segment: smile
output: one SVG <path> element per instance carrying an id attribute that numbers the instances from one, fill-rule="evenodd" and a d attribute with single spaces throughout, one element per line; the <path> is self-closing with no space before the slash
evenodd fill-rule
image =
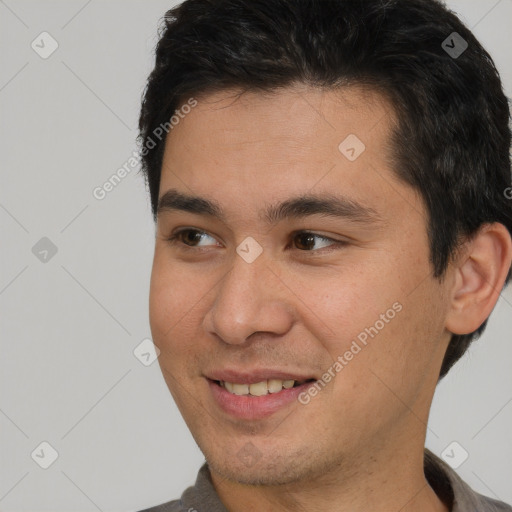
<path id="1" fill-rule="evenodd" d="M 284 389 L 289 389 L 314 380 L 312 379 L 302 381 L 292 380 L 268 379 L 253 384 L 235 383 L 224 381 L 214 381 L 219 385 L 225 389 L 230 393 L 240 396 L 264 396 L 268 394 L 273 394 L 281 392 Z"/>
<path id="2" fill-rule="evenodd" d="M 284 379 L 275 379 L 271 378 L 249 383 L 234 382 L 207 378 L 211 397 L 215 406 L 230 417 L 250 421 L 262 420 L 271 416 L 277 412 L 293 405 L 299 405 L 298 396 L 305 391 L 315 379 L 300 380 Z"/>

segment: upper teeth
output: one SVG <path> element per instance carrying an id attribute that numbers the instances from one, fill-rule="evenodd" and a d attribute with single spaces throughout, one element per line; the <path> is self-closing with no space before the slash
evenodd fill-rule
<path id="1" fill-rule="evenodd" d="M 233 383 L 222 381 L 220 383 L 225 389 L 234 394 L 239 395 L 243 395 L 262 396 L 268 393 L 276 393 L 282 391 L 283 388 L 287 389 L 292 388 L 297 381 L 290 380 L 269 379 L 257 383 L 249 384 L 245 384 Z"/>

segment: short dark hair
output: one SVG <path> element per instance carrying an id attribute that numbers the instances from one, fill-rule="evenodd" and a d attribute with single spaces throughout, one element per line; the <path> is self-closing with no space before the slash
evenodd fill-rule
<path id="1" fill-rule="evenodd" d="M 193 95 L 206 94 L 233 88 L 254 91 L 275 91 L 298 83 L 325 88 L 336 88 L 351 85 L 369 86 L 382 93 L 391 101 L 398 119 L 392 138 L 394 170 L 397 176 L 420 193 L 428 213 L 428 232 L 433 275 L 441 281 L 462 240 L 470 239 L 485 223 L 500 222 L 512 233 L 512 201 L 506 197 L 511 184 L 509 106 L 493 60 L 466 26 L 439 0 L 187 0 L 165 14 L 159 33 L 154 69 L 149 76 L 142 98 L 138 142 L 142 150 L 142 171 L 148 184 L 155 221 L 165 138 L 154 141 L 154 130 L 168 121 L 181 104 Z M 486 319 L 478 330 L 469 334 L 452 336 L 440 373 L 440 379 L 464 353 L 473 339 L 481 335 L 487 324 Z"/>

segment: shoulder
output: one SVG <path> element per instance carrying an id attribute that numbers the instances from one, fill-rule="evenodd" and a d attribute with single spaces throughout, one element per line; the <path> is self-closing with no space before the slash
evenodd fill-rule
<path id="1" fill-rule="evenodd" d="M 512 512 L 512 507 L 506 503 L 482 495 L 470 490 L 476 500 L 478 504 L 479 509 L 477 510 L 484 512 Z M 469 511 L 470 509 L 466 506 L 467 508 L 460 507 L 462 512 L 465 512 L 466 508 Z M 471 501 L 471 506 L 473 506 L 472 503 Z"/>
<path id="2" fill-rule="evenodd" d="M 512 506 L 500 501 L 482 495 L 473 491 L 449 465 L 428 450 L 425 450 L 425 474 L 429 483 L 436 493 L 444 502 L 452 504 L 451 512 L 473 512 L 477 510 L 479 512 L 512 512 Z"/>

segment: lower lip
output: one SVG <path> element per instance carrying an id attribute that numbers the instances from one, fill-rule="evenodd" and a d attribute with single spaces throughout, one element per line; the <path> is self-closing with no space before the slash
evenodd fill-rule
<path id="1" fill-rule="evenodd" d="M 242 395 L 242 396 L 231 393 L 214 381 L 207 379 L 211 391 L 214 398 L 221 409 L 225 412 L 240 419 L 253 420 L 262 419 L 270 416 L 279 410 L 298 400 L 298 396 L 314 383 L 312 382 L 307 382 L 299 386 L 283 390 L 277 393 L 271 393 L 261 396 Z"/>

